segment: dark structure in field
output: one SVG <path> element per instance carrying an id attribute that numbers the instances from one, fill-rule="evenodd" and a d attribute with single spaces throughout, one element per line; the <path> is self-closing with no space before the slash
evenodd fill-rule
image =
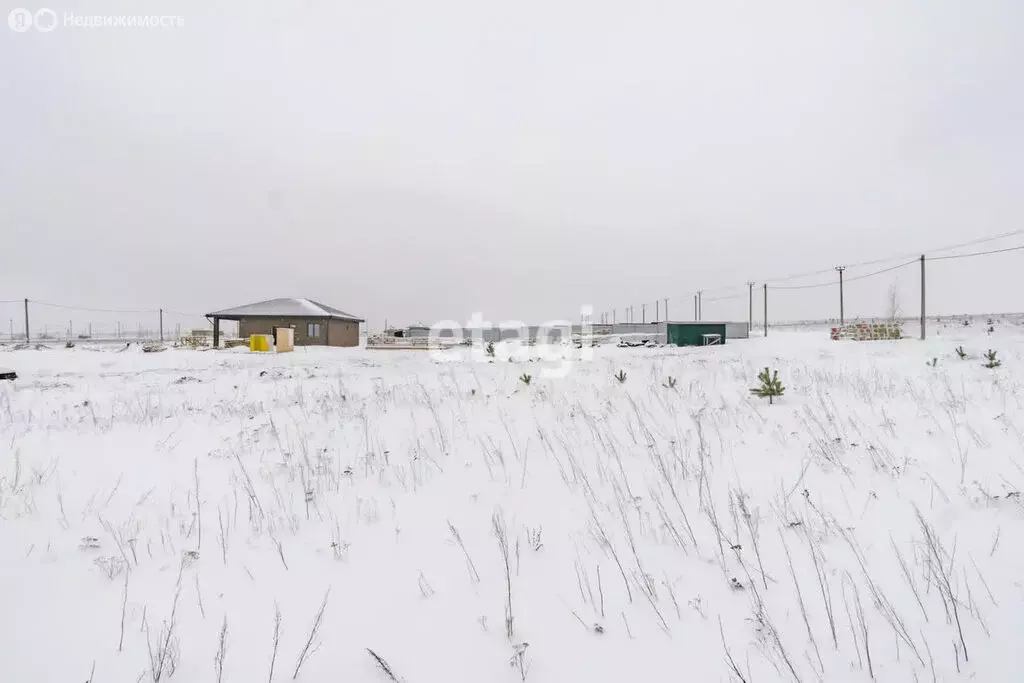
<path id="1" fill-rule="evenodd" d="M 716 345 L 725 344 L 727 336 L 727 322 L 710 322 L 698 321 L 696 322 L 668 322 L 666 331 L 667 343 L 676 346 L 693 346 Z"/>
<path id="2" fill-rule="evenodd" d="M 276 328 L 294 328 L 294 345 L 299 346 L 317 345 L 324 346 L 353 347 L 359 345 L 361 318 L 309 299 L 293 298 L 278 298 L 206 314 L 213 322 L 213 347 L 218 348 L 221 320 L 237 321 L 239 325 L 239 337 L 246 338 L 253 334 L 268 334 L 276 337 Z"/>

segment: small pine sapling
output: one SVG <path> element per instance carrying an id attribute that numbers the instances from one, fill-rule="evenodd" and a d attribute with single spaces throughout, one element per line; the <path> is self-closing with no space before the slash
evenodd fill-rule
<path id="1" fill-rule="evenodd" d="M 532 378 L 532 376 L 528 374 L 524 373 L 524 374 L 520 376 L 519 380 L 524 384 L 528 386 L 530 385 Z"/>
<path id="2" fill-rule="evenodd" d="M 623 369 L 613 376 L 619 383 L 623 383 L 627 380 L 627 376 Z"/>
<path id="3" fill-rule="evenodd" d="M 959 359 L 963 360 L 969 357 L 967 353 L 962 345 L 954 349 Z"/>
<path id="4" fill-rule="evenodd" d="M 1001 366 L 1001 360 L 997 359 L 997 352 L 990 349 L 983 355 L 986 361 L 983 366 L 990 369 L 993 369 Z"/>
<path id="5" fill-rule="evenodd" d="M 758 379 L 761 383 L 761 385 L 750 389 L 751 393 L 762 398 L 768 397 L 771 405 L 775 397 L 784 395 L 785 388 L 778 378 L 778 370 L 769 371 L 769 368 L 765 367 L 763 371 L 758 375 Z"/>

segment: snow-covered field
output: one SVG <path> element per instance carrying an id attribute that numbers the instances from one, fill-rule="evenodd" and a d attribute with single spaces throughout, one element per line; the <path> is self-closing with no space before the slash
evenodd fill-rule
<path id="1" fill-rule="evenodd" d="M 830 342 L 825 331 L 791 331 L 705 349 L 599 349 L 563 379 L 543 379 L 532 363 L 438 363 L 422 352 L 315 349 L 282 355 L 171 350 L 159 354 L 86 348 L 0 353 L 19 378 L 0 387 L 0 681 L 404 681 L 408 683 L 692 681 L 1020 681 L 1024 635 L 1024 336 L 1007 326 L 992 334 L 952 328 L 925 342 Z M 749 394 L 758 370 L 777 367 L 787 393 L 772 405 Z M 1004 366 L 986 370 L 979 355 L 997 348 Z M 953 351 L 962 342 L 971 357 L 961 361 Z"/>

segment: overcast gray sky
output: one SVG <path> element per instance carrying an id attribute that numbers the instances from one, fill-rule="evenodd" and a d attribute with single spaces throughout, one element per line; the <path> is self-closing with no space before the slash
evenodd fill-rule
<path id="1" fill-rule="evenodd" d="M 58 28 L 17 33 L 0 24 L 0 299 L 30 299 L 90 307 L 202 312 L 278 296 L 306 296 L 368 318 L 371 325 L 468 318 L 474 310 L 493 320 L 575 317 L 583 303 L 602 311 L 648 302 L 668 296 L 673 319 L 692 315 L 692 292 L 951 244 L 1023 227 L 1024 4 L 1016 0 L 842 1 L 538 0 L 498 3 L 476 0 L 309 0 L 256 3 L 234 0 L 46 1 L 63 23 L 63 13 L 180 15 L 185 26 L 172 28 Z M 1020 252 L 934 264 L 928 284 L 935 312 L 1020 310 Z M 905 309 L 918 305 L 918 272 L 910 268 L 849 285 L 847 315 L 882 313 L 888 286 L 898 280 Z M 835 289 L 773 293 L 772 318 L 835 316 Z M 705 317 L 746 319 L 745 299 L 705 305 Z M 110 316 L 39 307 L 38 320 L 110 321 Z M 40 8 L 20 0 L 0 0 L 4 16 L 15 7 Z M 0 304 L 3 327 L 20 309 Z M 985 247 L 1024 243 L 1022 236 Z"/>

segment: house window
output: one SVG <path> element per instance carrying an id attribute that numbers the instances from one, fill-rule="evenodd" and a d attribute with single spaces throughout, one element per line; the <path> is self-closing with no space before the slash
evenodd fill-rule
<path id="1" fill-rule="evenodd" d="M 307 337 L 312 338 L 319 338 L 321 330 L 321 325 L 318 323 L 307 323 Z"/>

